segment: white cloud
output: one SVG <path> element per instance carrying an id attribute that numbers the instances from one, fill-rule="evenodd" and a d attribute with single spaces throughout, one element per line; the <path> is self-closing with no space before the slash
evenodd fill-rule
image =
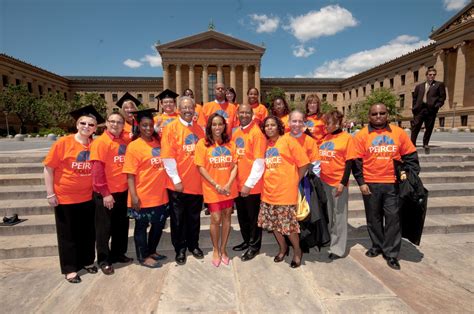
<path id="1" fill-rule="evenodd" d="M 313 47 L 311 47 L 305 48 L 304 45 L 296 45 L 298 46 L 294 46 L 293 55 L 296 57 L 301 57 L 306 58 L 313 54 L 315 52 L 315 48 Z"/>
<path id="2" fill-rule="evenodd" d="M 319 11 L 311 11 L 304 15 L 294 17 L 290 17 L 290 24 L 284 27 L 288 30 L 301 42 L 305 42 L 311 39 L 333 35 L 349 27 L 357 26 L 358 22 L 352 15 L 350 11 L 337 5 L 330 5 L 320 9 Z"/>
<path id="3" fill-rule="evenodd" d="M 431 40 L 421 40 L 416 37 L 408 35 L 400 35 L 386 44 L 373 49 L 361 51 L 350 55 L 344 58 L 327 61 L 321 66 L 317 68 L 307 76 L 312 77 L 337 77 L 346 78 L 396 58 L 431 43 Z"/>
<path id="4" fill-rule="evenodd" d="M 147 54 L 142 58 L 139 60 L 143 62 L 148 62 L 151 67 L 161 67 L 162 65 L 162 59 L 161 57 L 156 50 L 154 46 L 151 46 L 151 49 L 156 53 L 152 55 Z"/>
<path id="5" fill-rule="evenodd" d="M 271 33 L 276 31 L 279 25 L 280 21 L 279 17 L 267 16 L 266 14 L 260 15 L 254 14 L 248 15 L 250 16 L 252 25 L 257 25 L 256 33 Z"/>
<path id="6" fill-rule="evenodd" d="M 142 66 L 142 63 L 138 61 L 132 59 L 128 59 L 124 61 L 123 64 L 128 67 L 133 69 L 138 68 Z"/>
<path id="7" fill-rule="evenodd" d="M 470 0 L 443 0 L 443 5 L 444 3 L 445 10 L 449 11 L 458 10 L 462 9 L 467 3 Z"/>

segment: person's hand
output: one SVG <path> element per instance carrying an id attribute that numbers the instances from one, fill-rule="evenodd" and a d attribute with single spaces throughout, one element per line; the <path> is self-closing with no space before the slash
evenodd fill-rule
<path id="1" fill-rule="evenodd" d="M 342 193 L 344 188 L 344 185 L 340 183 L 337 187 L 335 191 L 335 197 L 339 197 Z"/>
<path id="2" fill-rule="evenodd" d="M 364 184 L 359 187 L 362 194 L 365 195 L 371 195 L 371 193 L 368 185 L 366 184 Z"/>
<path id="3" fill-rule="evenodd" d="M 227 184 L 223 187 L 224 191 L 224 194 L 228 196 L 229 195 L 230 195 L 231 188 L 231 184 L 229 183 Z"/>
<path id="4" fill-rule="evenodd" d="M 140 199 L 136 196 L 131 196 L 131 204 L 133 209 L 134 207 L 134 210 L 139 211 L 140 211 L 141 207 L 140 209 Z"/>
<path id="5" fill-rule="evenodd" d="M 108 196 L 103 197 L 103 203 L 104 207 L 108 208 L 110 211 L 114 206 L 115 201 L 112 195 L 108 195 Z"/>
<path id="6" fill-rule="evenodd" d="M 180 183 L 174 184 L 174 188 L 176 192 L 183 192 L 184 188 L 182 182 L 178 182 Z"/>
<path id="7" fill-rule="evenodd" d="M 225 194 L 226 192 L 224 188 L 225 187 L 223 187 L 218 184 L 216 184 L 215 187 L 216 191 L 220 194 Z"/>
<path id="8" fill-rule="evenodd" d="M 48 198 L 47 199 L 47 200 L 50 206 L 54 207 L 58 206 L 58 201 L 56 195 L 53 196 Z"/>
<path id="9" fill-rule="evenodd" d="M 241 190 L 240 193 L 240 194 L 242 197 L 246 197 L 250 194 L 251 188 L 248 187 L 244 185 Z"/>

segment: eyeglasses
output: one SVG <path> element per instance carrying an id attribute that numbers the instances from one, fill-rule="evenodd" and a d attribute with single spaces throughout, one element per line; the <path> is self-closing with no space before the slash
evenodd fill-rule
<path id="1" fill-rule="evenodd" d="M 95 127 L 97 125 L 93 123 L 89 123 L 87 122 L 82 121 L 78 123 L 83 126 Z"/>
<path id="2" fill-rule="evenodd" d="M 371 113 L 371 116 L 376 116 L 381 115 L 379 116 L 384 116 L 388 113 L 386 112 L 374 112 L 376 113 Z"/>
<path id="3" fill-rule="evenodd" d="M 123 121 L 110 120 L 106 121 L 109 122 L 111 124 L 115 124 L 120 125 L 124 123 Z"/>

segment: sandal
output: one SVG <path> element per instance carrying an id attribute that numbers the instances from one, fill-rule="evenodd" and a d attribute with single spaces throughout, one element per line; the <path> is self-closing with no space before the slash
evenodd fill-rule
<path id="1" fill-rule="evenodd" d="M 94 265 L 92 266 L 84 266 L 83 269 L 87 271 L 90 274 L 96 274 L 98 272 L 98 268 Z"/>
<path id="2" fill-rule="evenodd" d="M 80 283 L 82 281 L 79 275 L 77 273 L 76 276 L 71 278 L 67 278 L 67 275 L 65 275 L 65 279 L 70 283 Z"/>

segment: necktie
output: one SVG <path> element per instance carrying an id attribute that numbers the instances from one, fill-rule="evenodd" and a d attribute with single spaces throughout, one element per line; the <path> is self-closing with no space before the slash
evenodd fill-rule
<path id="1" fill-rule="evenodd" d="M 427 103 L 427 96 L 429 89 L 431 85 L 429 82 L 426 82 L 425 85 L 425 90 L 423 98 L 423 103 Z"/>

